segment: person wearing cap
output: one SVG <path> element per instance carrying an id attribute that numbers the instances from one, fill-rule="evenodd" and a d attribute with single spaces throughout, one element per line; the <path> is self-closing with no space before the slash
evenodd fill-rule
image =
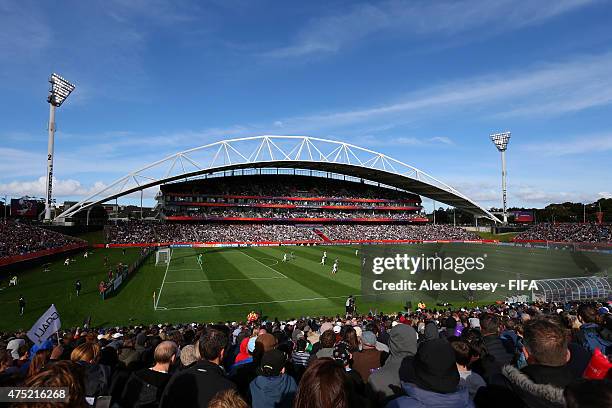
<path id="1" fill-rule="evenodd" d="M 405 324 L 399 324 L 391 329 L 390 334 L 389 343 L 390 355 L 380 369 L 370 375 L 368 382 L 369 388 L 373 393 L 373 397 L 376 401 L 383 402 L 394 396 L 396 393 L 401 391 L 401 385 L 399 375 L 401 364 L 404 359 L 415 355 L 417 351 L 417 334 L 413 327 Z"/>
<path id="2" fill-rule="evenodd" d="M 456 408 L 473 408 L 474 406 L 469 396 L 468 389 L 459 385 L 460 377 L 456 366 L 454 352 L 447 340 L 438 338 L 420 344 L 417 352 L 414 358 L 407 358 L 403 360 L 400 368 L 399 375 L 405 395 L 390 401 L 385 407 L 390 408 L 418 408 L 433 407 Z"/>
<path id="3" fill-rule="evenodd" d="M 362 350 L 354 353 L 353 356 L 353 369 L 360 374 L 364 383 L 367 383 L 368 380 L 372 371 L 381 367 L 387 357 L 387 353 L 382 352 L 376 349 L 376 345 L 377 341 L 376 336 L 372 331 L 365 331 L 362 333 L 361 340 Z"/>
<path id="4" fill-rule="evenodd" d="M 289 408 L 293 405 L 293 401 L 297 390 L 297 385 L 294 379 L 285 373 L 285 365 L 287 362 L 287 356 L 285 352 L 277 349 L 273 349 L 264 353 L 261 359 L 258 369 L 258 375 L 250 384 L 250 390 L 253 408 L 266 408 L 270 407 L 279 408 Z"/>
<path id="5" fill-rule="evenodd" d="M 352 369 L 351 365 L 353 356 L 350 350 L 350 346 L 345 342 L 341 341 L 334 346 L 333 355 L 333 359 L 341 365 L 345 370 L 346 375 L 352 391 L 362 397 L 365 397 L 365 385 L 359 373 Z"/>
<path id="6" fill-rule="evenodd" d="M 250 383 L 258 376 L 257 369 L 260 364 L 261 359 L 266 352 L 276 348 L 277 344 L 277 339 L 271 334 L 263 332 L 256 337 L 254 342 L 253 349 L 251 353 L 252 357 L 252 361 L 244 364 L 239 364 L 230 374 L 230 379 L 236 384 L 238 391 L 247 402 L 250 402 Z"/>

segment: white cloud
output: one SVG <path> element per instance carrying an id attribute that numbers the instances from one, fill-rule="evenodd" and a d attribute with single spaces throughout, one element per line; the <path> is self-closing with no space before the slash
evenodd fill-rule
<path id="1" fill-rule="evenodd" d="M 522 149 L 539 154 L 550 156 L 555 156 L 576 155 L 588 153 L 598 153 L 607 152 L 612 150 L 612 134 L 607 135 L 584 135 L 578 138 L 567 140 L 562 140 L 539 143 L 534 143 L 523 145 Z"/>
<path id="2" fill-rule="evenodd" d="M 62 198 L 69 197 L 83 197 L 98 191 L 106 187 L 104 183 L 98 181 L 89 186 L 82 185 L 79 181 L 71 179 L 59 180 L 54 178 L 53 183 L 53 193 L 54 197 Z M 7 183 L 0 183 L 0 191 L 4 194 L 15 197 L 26 196 L 24 195 L 42 197 L 46 196 L 46 177 L 42 176 L 37 179 L 25 181 L 14 181 Z"/>
<path id="3" fill-rule="evenodd" d="M 612 52 L 598 55 L 578 56 L 570 60 L 522 68 L 518 70 L 476 77 L 433 86 L 414 91 L 395 101 L 377 106 L 282 119 L 285 127 L 306 130 L 335 128 L 375 121 L 383 121 L 387 124 L 391 121 L 405 121 L 408 113 L 413 121 L 423 117 L 433 117 L 456 111 L 463 111 L 486 107 L 488 116 L 524 117 L 562 114 L 610 104 L 612 100 L 612 78 L 609 74 L 612 70 Z M 521 105 L 520 109 L 513 108 Z"/>
<path id="4" fill-rule="evenodd" d="M 450 37 L 484 27 L 489 34 L 516 29 L 536 24 L 592 3 L 588 0 L 529 1 L 519 2 L 504 0 L 493 1 L 481 0 L 432 2 L 416 2 L 405 0 L 391 0 L 373 4 L 360 4 L 336 14 L 313 19 L 300 30 L 292 43 L 263 53 L 265 57 L 282 58 L 292 58 L 336 52 L 355 43 L 364 38 L 385 31 L 396 32 L 404 36 L 419 38 L 430 35 Z"/>

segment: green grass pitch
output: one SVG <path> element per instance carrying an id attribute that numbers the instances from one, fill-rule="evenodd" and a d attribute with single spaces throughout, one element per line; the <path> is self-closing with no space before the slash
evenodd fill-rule
<path id="1" fill-rule="evenodd" d="M 64 327 L 80 326 L 87 316 L 91 316 L 93 325 L 100 326 L 199 321 L 244 320 L 249 311 L 255 310 L 270 318 L 286 318 L 313 315 L 334 315 L 343 313 L 346 296 L 361 294 L 361 255 L 373 247 L 340 246 L 314 247 L 198 248 L 174 248 L 169 265 L 156 265 L 153 255 L 115 297 L 102 301 L 97 290 L 97 283 L 106 276 L 107 270 L 102 263 L 106 254 L 111 264 L 132 262 L 138 255 L 138 249 L 128 249 L 124 256 L 121 249 L 96 249 L 86 260 L 81 253 L 74 255 L 75 262 L 65 268 L 62 258 L 52 262 L 49 272 L 42 272 L 42 266 L 19 273 L 19 286 L 7 288 L 8 276 L 4 276 L 0 285 L 1 330 L 28 329 L 52 302 L 57 306 Z M 469 244 L 424 244 L 388 247 L 388 251 L 399 250 L 418 255 L 423 252 L 438 252 L 445 256 L 477 256 L 487 253 L 486 269 L 480 273 L 458 276 L 465 281 L 481 280 L 501 282 L 516 278 L 531 279 L 571 276 L 588 276 L 612 271 L 612 255 L 595 253 Z M 462 292 L 407 294 L 412 301 L 424 300 L 430 304 L 448 300 L 456 305 L 467 302 Z M 358 297 L 357 304 L 360 313 L 372 310 L 395 312 L 402 309 L 403 300 L 367 301 Z M 509 291 L 503 291 L 493 294 L 477 296 L 475 301 L 485 303 L 503 299 Z M 23 317 L 18 315 L 17 299 L 22 293 L 28 303 Z M 459 277 L 453 273 L 420 277 L 442 281 Z M 84 284 L 81 296 L 77 297 L 73 286 L 77 278 Z M 340 267 L 336 275 L 331 275 L 331 264 L 337 257 Z M 283 254 L 293 252 L 296 258 L 282 262 Z M 326 266 L 320 264 L 323 250 L 328 254 Z M 204 254 L 201 268 L 196 260 L 199 253 Z M 358 247 L 360 255 L 354 255 Z"/>

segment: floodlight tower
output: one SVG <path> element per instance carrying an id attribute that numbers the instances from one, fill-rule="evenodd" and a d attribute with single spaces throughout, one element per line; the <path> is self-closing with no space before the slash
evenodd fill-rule
<path id="1" fill-rule="evenodd" d="M 502 191 L 503 213 L 503 223 L 507 225 L 507 200 L 506 177 L 506 166 L 505 153 L 507 149 L 507 146 L 511 136 L 511 132 L 507 131 L 506 132 L 491 134 L 490 138 L 501 154 L 502 166 Z"/>
<path id="2" fill-rule="evenodd" d="M 61 105 L 75 88 L 75 86 L 54 72 L 49 79 L 50 84 L 51 84 L 47 101 L 50 103 L 50 113 L 48 133 L 48 145 L 47 168 L 47 188 L 45 206 L 45 221 L 50 223 L 51 219 L 52 185 L 53 171 L 54 136 L 55 132 L 55 109 Z"/>

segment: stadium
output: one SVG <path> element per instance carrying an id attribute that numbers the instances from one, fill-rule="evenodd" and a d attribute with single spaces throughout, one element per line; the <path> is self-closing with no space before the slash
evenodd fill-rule
<path id="1" fill-rule="evenodd" d="M 361 312 L 392 312 L 414 302 L 468 304 L 485 304 L 516 296 L 536 296 L 531 290 L 509 288 L 493 293 L 418 291 L 380 298 L 362 289 L 365 264 L 384 245 L 384 251 L 400 250 L 419 256 L 425 253 L 443 257 L 488 257 L 484 271 L 461 277 L 468 281 L 489 280 L 500 283 L 513 279 L 543 280 L 537 296 L 557 278 L 581 278 L 600 279 L 604 289 L 592 292 L 594 300 L 608 297 L 609 237 L 600 234 L 592 245 L 605 251 L 550 251 L 554 244 L 529 239 L 508 247 L 480 237 L 476 229 L 436 223 L 423 213 L 422 199 L 432 199 L 474 217 L 475 223 L 499 223 L 500 219 L 457 190 L 421 170 L 383 154 L 342 142 L 306 137 L 284 136 L 262 136 L 222 141 L 174 154 L 137 170 L 57 214 L 54 224 L 63 229 L 89 221 L 92 209 L 154 186 L 160 186 L 151 218 L 109 220 L 104 229 L 104 241 L 84 251 L 92 253 L 83 259 L 84 242 L 77 240 L 55 251 L 55 262 L 19 275 L 19 292 L 29 299 L 27 313 L 37 314 L 49 301 L 69 311 L 65 318 L 75 325 L 87 318 L 109 324 L 136 322 L 211 320 L 238 320 L 253 311 L 268 317 L 289 318 L 298 314 L 324 315 L 341 313 L 347 296 L 355 295 Z M 83 270 L 95 270 L 103 259 L 105 265 L 82 281 L 85 297 L 73 298 L 73 283 Z M 457 274 L 436 270 L 435 281 L 450 282 Z M 7 304 L 15 288 L 8 287 L 0 295 Z M 67 274 L 65 281 L 53 282 L 54 273 Z M 104 299 L 101 308 L 93 301 L 94 297 Z M 14 316 L 14 324 L 19 324 L 21 316 Z M 92 308 L 83 310 L 81 304 L 87 304 Z M 331 273 L 337 261 L 337 273 Z"/>
<path id="2" fill-rule="evenodd" d="M 608 188 L 610 139 L 605 130 L 608 121 L 611 53 L 552 63 L 544 59 L 561 49 L 529 34 L 529 45 L 515 33 L 586 5 L 556 7 L 444 2 L 437 4 L 391 2 L 294 7 L 260 5 L 160 3 L 111 2 L 92 13 L 93 5 L 74 7 L 75 30 L 69 29 L 66 44 L 47 45 L 68 27 L 49 28 L 38 13 L 16 3 L 0 4 L 0 23 L 17 45 L 3 61 L 17 79 L 8 88 L 32 81 L 31 65 L 51 68 L 38 54 L 51 56 L 76 84 L 54 72 L 49 78 L 47 144 L 44 153 L 22 127 L 39 121 L 39 104 L 6 90 L 17 101 L 0 133 L 0 403 L 11 407 L 184 408 L 426 408 L 584 408 L 612 406 L 612 194 Z M 533 66 L 454 80 L 474 68 L 455 58 L 455 47 L 485 66 L 492 60 L 508 63 L 498 52 L 501 37 L 510 50 L 515 46 L 529 59 L 543 59 Z M 609 26 L 592 12 L 593 31 L 575 32 L 572 24 L 562 23 L 561 31 L 576 34 L 571 47 L 593 49 Z M 476 48 L 468 37 L 491 17 L 512 26 L 478 39 Z M 410 92 L 382 103 L 377 98 L 408 78 Z M 265 50 L 268 45 L 301 23 L 293 42 Z M 457 38 L 431 47 L 426 38 L 443 33 Z M 580 128 L 581 139 L 561 133 Z M 47 174 L 32 182 L 42 168 L 43 157 Z M 69 56 L 64 49 L 86 43 Z M 517 132 L 498 131 L 509 123 Z M 66 127 L 56 128 L 56 113 Z M 489 50 L 480 61 L 478 47 Z M 546 39 L 560 36 L 552 28 Z"/>

